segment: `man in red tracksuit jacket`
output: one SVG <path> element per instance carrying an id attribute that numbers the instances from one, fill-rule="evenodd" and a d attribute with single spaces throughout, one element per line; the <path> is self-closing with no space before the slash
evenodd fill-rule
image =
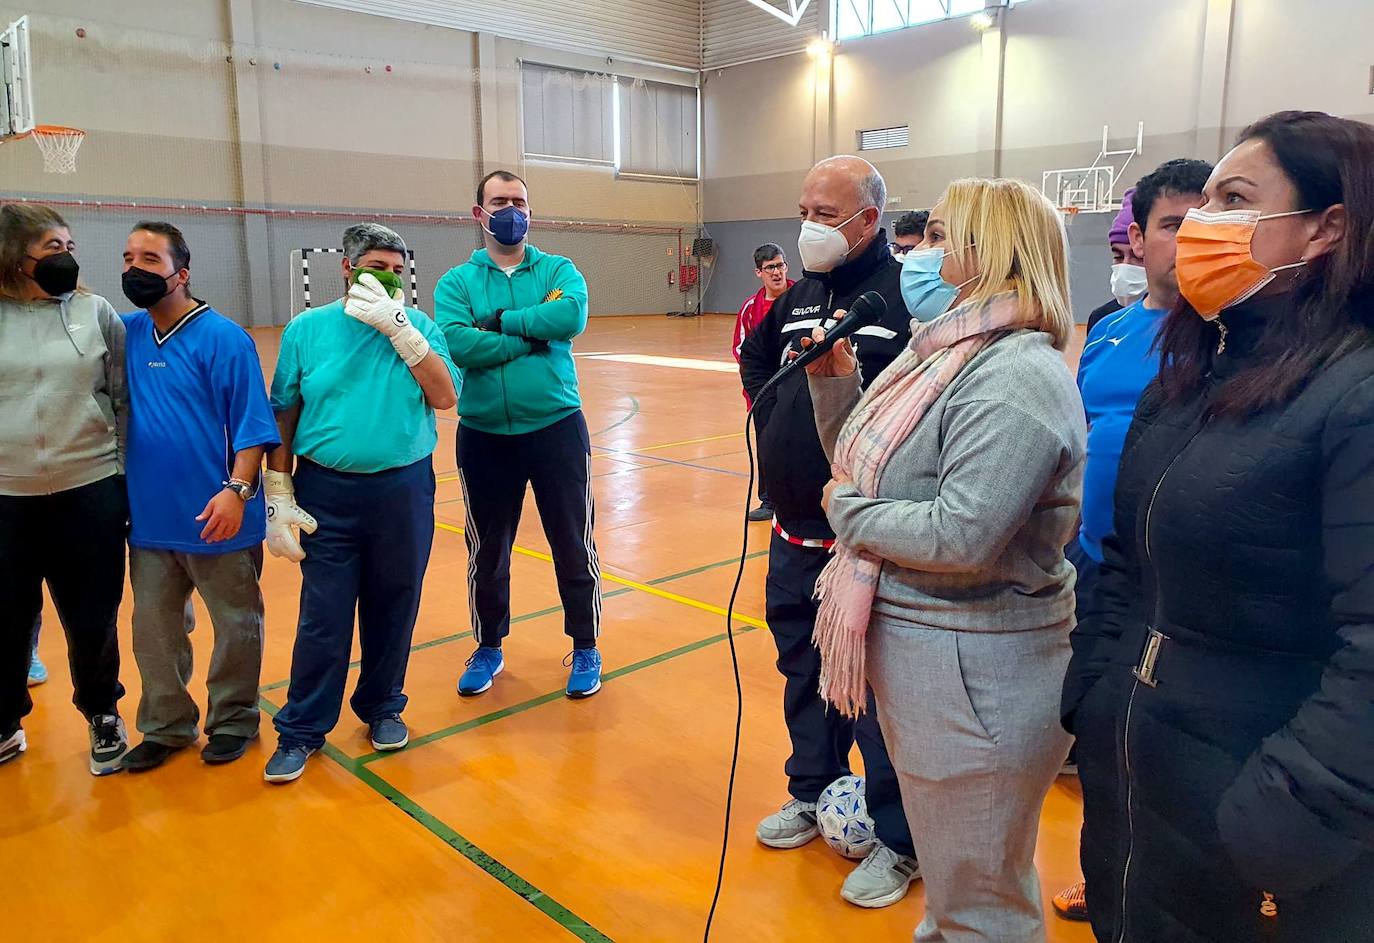
<path id="1" fill-rule="evenodd" d="M 775 299 L 795 283 L 787 277 L 787 263 L 782 247 L 769 243 L 759 246 L 754 252 L 755 273 L 762 283 L 762 287 L 744 303 L 738 314 L 732 341 L 732 354 L 738 363 L 740 351 L 745 340 L 767 315 Z M 773 509 L 764 489 L 762 474 L 759 478 L 760 506 L 749 513 L 748 517 L 751 522 L 772 521 Z M 746 391 L 744 395 L 747 406 L 753 406 Z M 756 436 L 762 432 L 756 416 Z"/>

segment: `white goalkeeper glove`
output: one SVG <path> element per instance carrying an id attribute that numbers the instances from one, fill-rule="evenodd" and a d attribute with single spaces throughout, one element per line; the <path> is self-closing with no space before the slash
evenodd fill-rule
<path id="1" fill-rule="evenodd" d="M 376 329 L 388 338 L 396 352 L 408 367 L 417 366 L 432 350 L 424 337 L 409 321 L 400 298 L 391 296 L 375 277 L 364 272 L 349 289 L 344 306 L 345 314 Z"/>
<path id="2" fill-rule="evenodd" d="M 317 529 L 317 521 L 295 503 L 293 483 L 290 474 L 269 470 L 263 472 L 263 486 L 266 498 L 267 533 L 266 541 L 269 552 L 276 557 L 285 558 L 298 563 L 306 557 L 293 528 L 297 527 L 306 534 L 313 534 Z"/>

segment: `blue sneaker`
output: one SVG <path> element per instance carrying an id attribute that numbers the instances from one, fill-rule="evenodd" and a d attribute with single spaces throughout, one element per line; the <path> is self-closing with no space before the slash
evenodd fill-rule
<path id="1" fill-rule="evenodd" d="M 314 753 L 315 749 L 296 744 L 282 742 L 265 767 L 264 778 L 269 783 L 284 783 L 296 780 L 302 775 L 309 756 Z"/>
<path id="2" fill-rule="evenodd" d="M 372 721 L 369 725 L 369 731 L 372 747 L 378 751 L 393 751 L 403 749 L 408 743 L 408 729 L 398 713 L 393 713 Z"/>
<path id="3" fill-rule="evenodd" d="M 40 685 L 44 683 L 48 680 L 48 671 L 38 655 L 36 645 L 31 653 L 31 659 L 28 671 L 27 683 L 29 687 Z"/>
<path id="4" fill-rule="evenodd" d="M 465 698 L 482 694 L 491 688 L 494 680 L 504 669 L 504 657 L 502 649 L 498 647 L 479 647 L 466 662 L 466 669 L 458 682 L 458 693 Z"/>
<path id="5" fill-rule="evenodd" d="M 588 698 L 597 693 L 601 687 L 602 659 L 599 651 L 594 649 L 575 650 L 564 662 L 565 666 L 572 665 L 566 692 L 567 697 L 574 699 Z"/>

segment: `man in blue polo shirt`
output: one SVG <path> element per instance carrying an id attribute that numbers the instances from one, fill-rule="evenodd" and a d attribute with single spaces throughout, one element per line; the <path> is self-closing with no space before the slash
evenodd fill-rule
<path id="1" fill-rule="evenodd" d="M 425 314 L 404 306 L 400 280 L 408 252 L 399 234 L 370 222 L 351 227 L 343 234 L 345 299 L 296 315 L 284 330 L 271 395 L 283 445 L 269 454 L 265 480 L 269 506 L 268 547 L 272 554 L 300 562 L 302 574 L 300 613 L 286 703 L 274 720 L 280 742 L 263 775 L 268 782 L 285 783 L 301 777 L 308 759 L 338 722 L 346 682 L 356 614 L 362 652 L 361 671 L 349 706 L 365 724 L 374 750 L 399 750 L 408 743 L 408 730 L 400 715 L 408 702 L 403 690 L 410 646 L 433 537 L 435 480 L 431 456 L 437 444 L 436 410 L 454 407 L 460 380 L 441 332 Z M 297 541 L 293 526 L 306 534 Z"/>
<path id="2" fill-rule="evenodd" d="M 143 684 L 137 722 L 145 740 L 121 759 L 126 770 L 150 770 L 198 739 L 199 709 L 187 690 L 192 670 L 190 595 L 193 588 L 207 605 L 214 628 L 214 648 L 209 671 L 208 743 L 200 755 L 206 763 L 225 763 L 241 757 L 260 726 L 257 699 L 263 644 L 263 601 L 259 586 L 265 525 L 264 501 L 256 489 L 265 448 L 279 443 L 255 346 L 248 333 L 190 294 L 190 253 L 181 231 L 166 222 L 141 222 L 129 236 L 124 253 L 123 291 L 140 310 L 126 317 L 126 369 L 131 412 L 127 460 L 130 513 L 130 579 L 134 595 L 133 648 Z"/>
<path id="3" fill-rule="evenodd" d="M 1070 555 L 1078 570 L 1077 594 L 1082 604 L 1089 601 L 1102 558 L 1102 540 L 1113 530 L 1113 497 L 1122 448 L 1141 393 L 1160 370 L 1154 343 L 1164 317 L 1180 297 L 1174 263 L 1177 230 L 1188 210 L 1202 204 L 1202 190 L 1213 168 L 1202 160 L 1178 159 L 1169 161 L 1139 181 L 1131 199 L 1135 218 L 1128 228 L 1134 254 L 1144 259 L 1147 293 L 1121 311 L 1106 315 L 1089 332 L 1077 375 L 1089 426 L 1079 546 Z"/>

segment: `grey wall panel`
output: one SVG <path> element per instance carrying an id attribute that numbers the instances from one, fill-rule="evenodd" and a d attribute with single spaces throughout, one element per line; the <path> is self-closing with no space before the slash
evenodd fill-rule
<path id="1" fill-rule="evenodd" d="M 457 29 L 482 31 L 513 39 L 533 41 L 556 48 L 638 58 L 652 62 L 696 69 L 700 61 L 700 0 L 588 0 L 562 5 L 554 17 L 546 0 L 296 0 L 300 2 Z"/>
<path id="2" fill-rule="evenodd" d="M 760 244 L 771 242 L 781 245 L 787 254 L 792 278 L 800 277 L 800 264 L 795 251 L 799 225 L 795 219 L 717 221 L 709 224 L 708 232 L 716 241 L 719 261 L 703 305 L 705 311 L 734 313 L 760 286 L 753 269 L 752 252 Z M 1108 286 L 1111 259 L 1106 240 L 1113 216 L 1109 214 L 1080 214 L 1068 229 L 1070 258 L 1070 286 L 1076 320 L 1086 322 L 1089 312 L 1110 298 Z M 893 213 L 887 215 L 889 233 Z"/>
<path id="3" fill-rule="evenodd" d="M 795 27 L 743 0 L 702 0 L 702 14 L 704 29 L 702 36 L 702 68 L 711 69 L 769 56 L 801 51 L 821 32 L 821 0 L 813 0 Z M 788 0 L 765 0 L 785 10 Z"/>

